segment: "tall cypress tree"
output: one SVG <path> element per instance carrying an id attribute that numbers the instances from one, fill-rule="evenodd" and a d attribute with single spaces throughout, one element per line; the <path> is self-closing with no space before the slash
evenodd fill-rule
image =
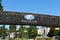
<path id="1" fill-rule="evenodd" d="M 16 25 L 10 25 L 9 30 L 10 28 L 10 32 L 16 32 Z"/>
<path id="2" fill-rule="evenodd" d="M 29 38 L 33 38 L 35 40 L 35 39 L 37 36 L 37 31 L 36 27 L 32 26 L 30 26 L 27 31 L 28 31 L 28 34 Z"/>
<path id="3" fill-rule="evenodd" d="M 15 37 L 14 38 L 18 37 L 17 36 L 16 33 L 16 25 L 10 25 L 9 30 L 10 28 L 10 33 L 15 32 L 14 35 L 15 33 Z"/>

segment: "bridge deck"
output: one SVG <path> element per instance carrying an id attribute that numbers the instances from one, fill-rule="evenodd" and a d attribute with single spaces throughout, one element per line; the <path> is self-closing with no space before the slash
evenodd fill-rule
<path id="1" fill-rule="evenodd" d="M 0 12 L 0 24 L 10 24 L 23 25 L 35 25 L 46 26 L 50 26 L 59 27 L 60 25 L 60 16 L 55 16 L 49 15 L 37 14 L 29 13 L 17 12 L 13 12 L 3 11 L 5 12 Z M 28 20 L 24 18 L 24 15 L 31 15 L 35 16 L 35 19 L 33 20 Z"/>

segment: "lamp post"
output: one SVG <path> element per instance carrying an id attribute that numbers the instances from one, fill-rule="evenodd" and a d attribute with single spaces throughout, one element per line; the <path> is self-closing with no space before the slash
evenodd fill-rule
<path id="1" fill-rule="evenodd" d="M 45 28 L 43 26 L 43 37 L 42 38 L 45 38 Z M 44 40 L 45 39 L 43 39 L 43 40 Z"/>

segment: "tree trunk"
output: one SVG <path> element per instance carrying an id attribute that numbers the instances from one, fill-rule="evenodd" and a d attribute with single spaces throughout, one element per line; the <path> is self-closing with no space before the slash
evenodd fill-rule
<path id="1" fill-rule="evenodd" d="M 35 38 L 33 39 L 35 40 Z"/>

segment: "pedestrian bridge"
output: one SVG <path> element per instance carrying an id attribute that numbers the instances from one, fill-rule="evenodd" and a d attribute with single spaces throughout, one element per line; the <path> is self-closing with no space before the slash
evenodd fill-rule
<path id="1" fill-rule="evenodd" d="M 8 24 L 21 25 L 31 25 L 40 26 L 44 26 L 55 27 L 59 27 L 60 25 L 60 16 L 49 15 L 39 14 L 30 13 L 20 12 L 14 12 L 6 11 L 2 11 L 4 12 L 0 12 L 0 24 Z"/>

